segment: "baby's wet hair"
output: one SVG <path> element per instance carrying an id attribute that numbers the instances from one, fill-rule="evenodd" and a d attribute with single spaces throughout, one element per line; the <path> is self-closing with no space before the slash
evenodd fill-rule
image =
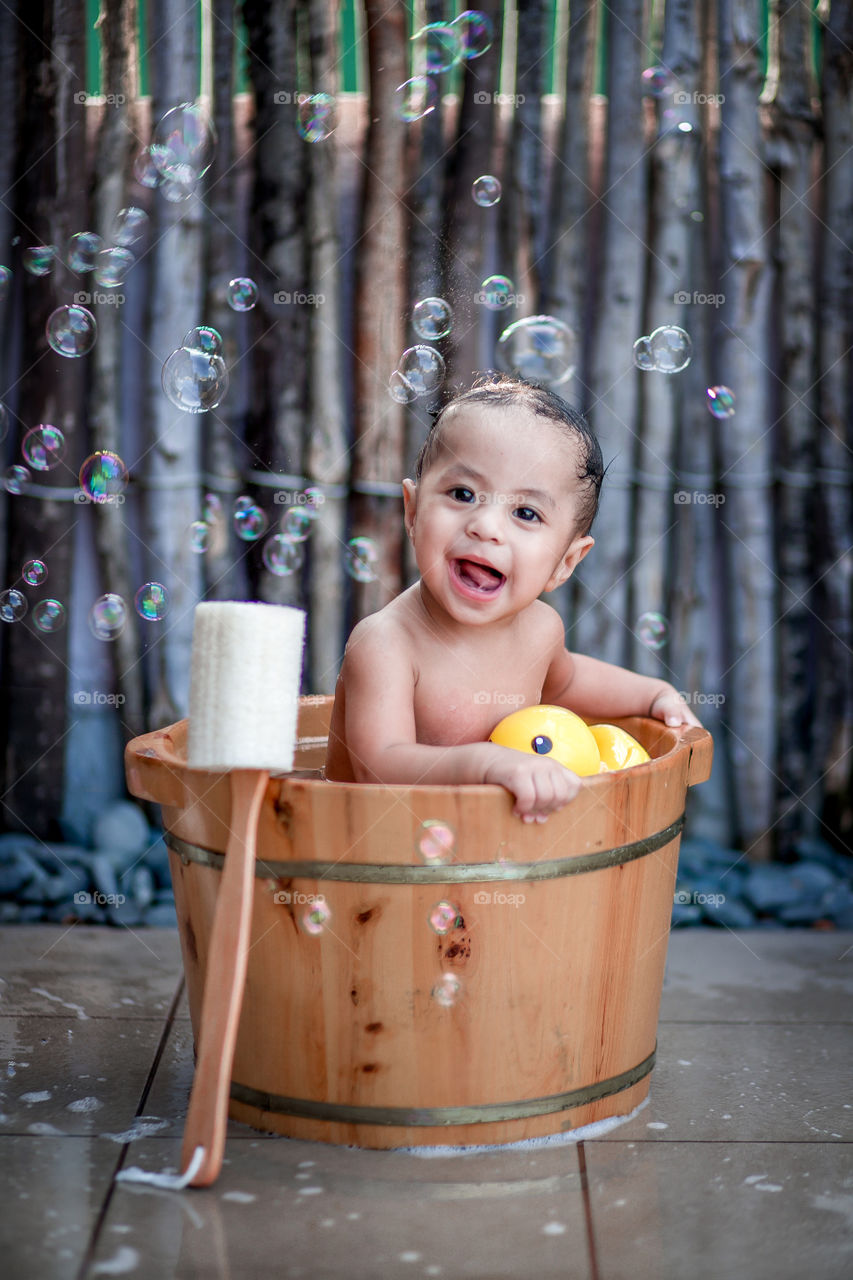
<path id="1" fill-rule="evenodd" d="M 553 422 L 577 445 L 579 453 L 578 481 L 582 483 L 578 516 L 578 532 L 584 536 L 589 533 L 598 510 L 604 467 L 600 445 L 583 415 L 552 390 L 536 383 L 508 375 L 490 374 L 475 383 L 472 387 L 453 396 L 438 411 L 418 455 L 415 466 L 415 480 L 420 481 L 422 475 L 433 463 L 439 448 L 442 422 L 449 409 L 468 404 L 478 404 L 499 408 L 523 407 L 535 415 Z"/>

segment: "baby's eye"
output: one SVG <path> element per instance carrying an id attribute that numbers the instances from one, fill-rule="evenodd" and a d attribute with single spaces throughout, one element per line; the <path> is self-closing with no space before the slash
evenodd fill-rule
<path id="1" fill-rule="evenodd" d="M 532 523 L 541 521 L 540 515 L 533 508 L 527 507 L 515 508 L 514 514 L 523 521 Z"/>
<path id="2" fill-rule="evenodd" d="M 471 489 L 465 486 L 454 486 L 449 490 L 449 494 L 454 500 L 466 503 L 471 503 L 476 501 L 476 495 Z"/>

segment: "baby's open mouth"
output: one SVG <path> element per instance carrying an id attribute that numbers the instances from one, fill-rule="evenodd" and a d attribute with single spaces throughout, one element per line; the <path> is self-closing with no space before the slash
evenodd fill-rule
<path id="1" fill-rule="evenodd" d="M 456 573 L 461 581 L 468 589 L 485 594 L 494 593 L 500 588 L 505 580 L 504 575 L 497 570 L 487 565 L 467 559 L 458 559 L 453 562 Z"/>

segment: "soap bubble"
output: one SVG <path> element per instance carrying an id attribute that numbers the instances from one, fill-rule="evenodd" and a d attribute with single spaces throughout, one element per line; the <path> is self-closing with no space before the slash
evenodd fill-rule
<path id="1" fill-rule="evenodd" d="M 62 629 L 66 621 L 66 609 L 60 601 L 53 599 L 46 599 L 37 603 L 33 608 L 32 619 L 36 628 L 44 633 L 54 633 Z"/>
<path id="2" fill-rule="evenodd" d="M 26 614 L 28 609 L 28 603 L 23 593 L 14 588 L 5 590 L 0 595 L 0 620 L 9 623 L 20 621 Z"/>
<path id="3" fill-rule="evenodd" d="M 112 225 L 111 237 L 115 246 L 127 247 L 139 240 L 144 233 L 148 222 L 148 214 L 143 210 L 132 205 L 118 211 Z"/>
<path id="4" fill-rule="evenodd" d="M 126 466 L 120 457 L 114 451 L 96 451 L 86 459 L 80 468 L 79 477 L 80 489 L 87 498 L 96 503 L 108 502 L 124 492 L 129 478 Z"/>
<path id="5" fill-rule="evenodd" d="M 426 116 L 434 110 L 438 103 L 438 90 L 434 81 L 426 76 L 417 76 L 396 87 L 396 109 L 399 116 L 404 122 L 411 123 Z"/>
<path id="6" fill-rule="evenodd" d="M 80 232 L 70 236 L 66 250 L 66 258 L 69 268 L 76 273 L 81 273 L 93 271 L 96 264 L 96 257 L 102 247 L 102 239 L 94 232 Z"/>
<path id="7" fill-rule="evenodd" d="M 167 112 L 153 130 L 149 152 L 154 164 L 163 177 L 183 185 L 192 184 L 208 170 L 213 160 L 216 143 L 216 135 L 207 113 L 197 104 L 185 102 Z"/>
<path id="8" fill-rule="evenodd" d="M 735 396 L 730 388 L 721 385 L 707 388 L 706 397 L 709 410 L 715 418 L 720 419 L 731 417 L 735 412 Z"/>
<path id="9" fill-rule="evenodd" d="M 644 70 L 641 76 L 644 96 L 660 98 L 672 90 L 676 82 L 675 78 L 668 68 L 660 65 L 656 65 Z"/>
<path id="10" fill-rule="evenodd" d="M 452 311 L 448 303 L 444 299 L 437 297 L 428 297 L 416 303 L 413 309 L 412 318 L 412 323 L 416 333 L 427 341 L 433 341 L 445 337 L 451 332 L 452 324 Z"/>
<path id="11" fill-rule="evenodd" d="M 169 203 L 181 203 L 187 201 L 193 194 L 196 188 L 196 181 L 190 181 L 186 182 L 164 177 L 159 188 L 161 194 Z"/>
<path id="12" fill-rule="evenodd" d="M 379 552 L 374 542 L 366 537 L 354 537 L 349 540 L 346 551 L 346 567 L 349 574 L 355 581 L 363 583 L 375 581 L 378 576 L 377 568 L 379 561 Z"/>
<path id="13" fill-rule="evenodd" d="M 135 593 L 134 603 L 137 614 L 146 621 L 160 621 L 164 619 L 168 610 L 168 592 L 164 585 L 155 581 L 150 581 L 143 584 Z"/>
<path id="14" fill-rule="evenodd" d="M 304 504 L 304 508 L 311 518 L 315 519 L 319 517 L 319 508 L 325 503 L 325 496 L 321 488 L 314 486 L 307 486 L 303 492 Z"/>
<path id="15" fill-rule="evenodd" d="M 500 275 L 493 275 L 484 280 L 476 297 L 476 301 L 490 310 L 501 311 L 516 303 L 515 287 L 513 283 L 508 277 Z"/>
<path id="16" fill-rule="evenodd" d="M 22 454 L 28 466 L 38 471 L 50 471 L 60 463 L 66 451 L 66 440 L 61 430 L 50 424 L 40 424 L 26 432 L 21 447 Z"/>
<path id="17" fill-rule="evenodd" d="M 429 346 L 417 345 L 405 350 L 398 364 L 398 371 L 404 380 L 409 383 L 418 397 L 428 395 L 439 388 L 445 376 L 445 363 L 439 352 Z"/>
<path id="18" fill-rule="evenodd" d="M 634 364 L 640 369 L 644 371 L 649 371 L 654 370 L 655 366 L 654 357 L 650 348 L 650 339 L 647 335 L 643 335 L 636 340 L 633 345 L 633 356 Z"/>
<path id="19" fill-rule="evenodd" d="M 27 248 L 22 255 L 22 260 L 24 268 L 33 275 L 40 277 L 45 276 L 52 271 L 58 253 L 56 245 L 40 245 Z"/>
<path id="20" fill-rule="evenodd" d="M 218 355 L 210 356 L 201 350 L 181 347 L 171 353 L 163 365 L 161 381 L 166 396 L 175 407 L 188 413 L 199 414 L 214 408 L 220 403 L 227 391 L 229 383 L 229 376 L 224 360 Z"/>
<path id="21" fill-rule="evenodd" d="M 42 560 L 36 559 L 31 559 L 24 564 L 22 570 L 22 576 L 29 585 L 36 586 L 44 582 L 48 576 L 48 571 L 46 566 Z"/>
<path id="22" fill-rule="evenodd" d="M 286 511 L 281 522 L 284 535 L 294 542 L 304 541 L 309 536 L 315 517 L 303 506 L 293 506 Z"/>
<path id="23" fill-rule="evenodd" d="M 327 139 L 335 130 L 337 123 L 337 104 L 334 97 L 326 93 L 320 93 L 306 97 L 299 102 L 297 116 L 297 128 L 301 137 L 308 142 L 315 143 Z"/>
<path id="24" fill-rule="evenodd" d="M 415 849 L 424 862 L 430 865 L 442 865 L 454 859 L 456 837 L 452 826 L 440 819 L 427 819 L 420 825 L 415 840 Z"/>
<path id="25" fill-rule="evenodd" d="M 436 934 L 443 936 L 462 924 L 461 915 L 458 907 L 443 899 L 434 905 L 429 912 L 429 924 Z"/>
<path id="26" fill-rule="evenodd" d="M 302 913 L 301 920 L 302 928 L 308 933 L 315 936 L 322 934 L 331 917 L 331 911 L 324 899 L 321 897 L 316 899 L 313 905 L 305 909 Z"/>
<path id="27" fill-rule="evenodd" d="M 202 554 L 207 550 L 209 545 L 210 529 L 208 524 L 200 520 L 192 523 L 189 527 L 190 550 L 196 554 Z"/>
<path id="28" fill-rule="evenodd" d="M 57 354 L 70 358 L 80 357 L 91 351 L 97 338 L 97 323 L 93 314 L 83 306 L 75 305 L 62 305 L 52 312 L 46 323 L 46 334 L 49 345 Z"/>
<path id="29" fill-rule="evenodd" d="M 6 296 L 13 277 L 10 268 L 4 266 L 0 266 L 0 301 L 2 301 Z"/>
<path id="30" fill-rule="evenodd" d="M 90 630 L 96 639 L 104 641 L 113 641 L 123 632 L 127 619 L 127 608 L 122 597 L 114 593 L 107 593 L 97 599 L 90 610 L 88 618 Z"/>
<path id="31" fill-rule="evenodd" d="M 410 403 L 417 398 L 417 393 L 411 383 L 398 370 L 394 370 L 389 379 L 388 390 L 392 399 L 401 404 Z"/>
<path id="32" fill-rule="evenodd" d="M 548 315 L 523 318 L 508 326 L 501 335 L 496 346 L 496 363 L 501 370 L 554 387 L 564 384 L 572 378 L 577 364 L 578 344 L 574 332 L 562 321 Z"/>
<path id="33" fill-rule="evenodd" d="M 266 514 L 261 507 L 250 501 L 248 505 L 236 505 L 241 501 L 238 499 L 233 512 L 233 524 L 238 537 L 245 541 L 255 541 L 265 533 L 268 526 L 268 520 Z"/>
<path id="34" fill-rule="evenodd" d="M 219 496 L 213 493 L 207 493 L 204 500 L 202 520 L 208 523 L 214 523 L 222 517 L 222 502 Z"/>
<path id="35" fill-rule="evenodd" d="M 639 617 L 635 628 L 637 636 L 646 647 L 652 650 L 660 650 L 668 640 L 668 622 L 662 614 L 655 612 L 646 612 Z"/>
<path id="36" fill-rule="evenodd" d="M 256 305 L 258 298 L 258 288 L 255 282 L 249 278 L 242 277 L 233 279 L 229 282 L 227 297 L 228 304 L 234 311 L 241 312 L 249 311 Z"/>
<path id="37" fill-rule="evenodd" d="M 449 25 L 460 33 L 461 49 L 462 58 L 469 61 L 482 55 L 491 47 L 493 36 L 493 28 L 490 18 L 484 13 L 479 11 L 465 10 Z"/>
<path id="38" fill-rule="evenodd" d="M 188 331 L 182 342 L 182 347 L 201 351 L 208 355 L 218 355 L 222 353 L 223 340 L 220 334 L 215 328 L 208 326 L 197 326 Z"/>
<path id="39" fill-rule="evenodd" d="M 262 560 L 267 569 L 274 575 L 280 577 L 288 576 L 301 568 L 304 559 L 302 546 L 289 537 L 282 534 L 275 534 L 265 542 L 262 551 Z"/>
<path id="40" fill-rule="evenodd" d="M 3 480 L 5 489 L 12 495 L 20 495 L 24 487 L 31 479 L 31 474 L 26 467 L 19 465 L 12 465 L 5 471 Z"/>
<path id="41" fill-rule="evenodd" d="M 692 342 L 687 332 L 678 326 L 666 325 L 654 330 L 649 338 L 649 349 L 654 361 L 654 366 L 657 371 L 669 374 L 680 372 L 689 365 L 692 353 Z"/>
<path id="42" fill-rule="evenodd" d="M 148 146 L 137 153 L 133 165 L 134 177 L 141 186 L 152 189 L 158 187 L 162 180 L 162 175 L 154 161 Z"/>
<path id="43" fill-rule="evenodd" d="M 422 28 L 411 37 L 414 48 L 414 65 L 419 69 L 423 69 L 429 76 L 448 70 L 463 57 L 462 30 L 443 23 L 431 23 Z"/>
<path id="44" fill-rule="evenodd" d="M 134 264 L 135 259 L 132 253 L 126 248 L 119 246 L 104 249 L 98 254 L 95 269 L 95 281 L 106 288 L 114 288 L 124 283 L 127 274 Z"/>
<path id="45" fill-rule="evenodd" d="M 432 998 L 443 1007 L 451 1007 L 455 1004 L 461 989 L 461 984 L 458 978 L 450 973 L 444 973 L 431 991 Z"/>
<path id="46" fill-rule="evenodd" d="M 485 174 L 477 178 L 472 185 L 472 195 L 475 202 L 482 207 L 490 207 L 494 205 L 500 200 L 502 191 L 500 180 L 495 175 Z"/>

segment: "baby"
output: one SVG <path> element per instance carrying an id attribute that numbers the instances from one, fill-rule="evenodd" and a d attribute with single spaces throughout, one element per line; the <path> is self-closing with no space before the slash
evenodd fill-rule
<path id="1" fill-rule="evenodd" d="M 473 388 L 450 401 L 437 416 L 417 460 L 415 478 L 403 480 L 405 523 L 420 574 L 419 580 L 379 612 L 360 621 L 349 638 L 336 690 L 325 775 L 332 780 L 402 784 L 500 783 L 515 796 L 514 812 L 527 822 L 542 821 L 577 795 L 581 778 L 548 756 L 523 753 L 487 741 L 495 725 L 512 709 L 538 703 L 555 704 L 600 721 L 628 715 L 652 716 L 671 726 L 699 724 L 671 684 L 566 650 L 561 616 L 538 596 L 562 585 L 594 545 L 590 530 L 597 509 L 603 470 L 600 448 L 584 419 L 555 393 L 517 379 L 505 378 Z"/>

